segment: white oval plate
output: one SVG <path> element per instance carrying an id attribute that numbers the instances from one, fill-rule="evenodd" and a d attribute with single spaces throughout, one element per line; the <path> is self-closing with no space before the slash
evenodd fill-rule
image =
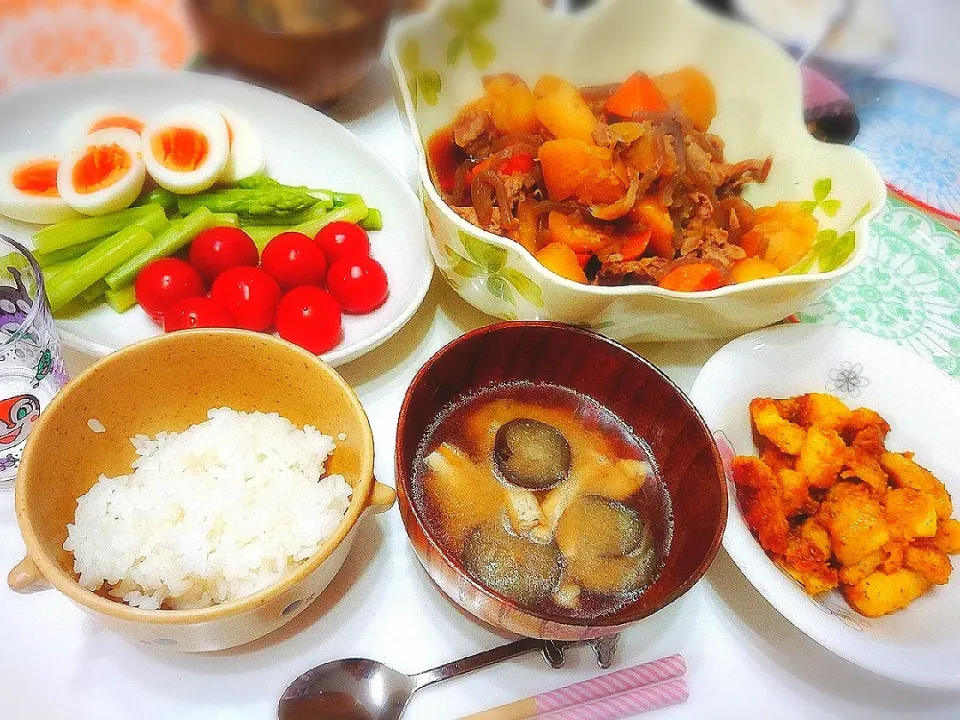
<path id="1" fill-rule="evenodd" d="M 0 97 L 0 153 L 14 150 L 63 151 L 58 141 L 63 123 L 75 112 L 98 104 L 124 107 L 150 118 L 175 104 L 201 101 L 215 102 L 236 109 L 253 125 L 265 148 L 268 173 L 281 182 L 362 194 L 367 203 L 382 210 L 385 229 L 371 234 L 372 255 L 386 268 L 391 291 L 385 305 L 366 316 L 344 316 L 344 338 L 336 348 L 320 357 L 332 365 L 342 365 L 377 347 L 400 329 L 413 316 L 428 290 L 434 265 L 427 247 L 421 204 L 407 183 L 381 156 L 340 125 L 320 113 L 289 98 L 244 83 L 213 76 L 181 72 L 115 71 L 44 82 Z M 132 343 L 161 333 L 139 306 L 119 316 L 106 306 L 98 306 L 77 316 L 56 321 L 64 344 L 95 356 L 102 356 Z M 37 228 L 0 217 L 0 231 L 32 247 L 32 235 Z"/>
<path id="2" fill-rule="evenodd" d="M 705 365 L 694 384 L 690 397 L 714 432 L 726 465 L 734 454 L 756 453 L 747 406 L 757 396 L 787 397 L 815 391 L 834 393 L 851 407 L 864 406 L 878 411 L 892 426 L 886 445 L 894 451 L 915 450 L 918 461 L 941 478 L 954 498 L 960 502 L 960 474 L 957 469 L 957 419 L 960 414 L 960 385 L 941 371 L 897 345 L 849 328 L 793 325 L 768 328 L 742 336 L 723 347 Z M 722 544 L 747 578 L 781 614 L 819 644 L 851 662 L 883 676 L 925 687 L 960 688 L 960 577 L 954 577 L 947 585 L 936 587 L 902 611 L 874 620 L 856 614 L 836 591 L 814 600 L 768 558 L 742 519 L 731 481 L 728 486 L 730 514 Z"/>

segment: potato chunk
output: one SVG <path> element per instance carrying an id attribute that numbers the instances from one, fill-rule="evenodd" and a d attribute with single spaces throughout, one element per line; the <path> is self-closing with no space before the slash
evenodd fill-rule
<path id="1" fill-rule="evenodd" d="M 846 457 L 846 447 L 840 435 L 833 430 L 814 425 L 808 430 L 801 447 L 796 469 L 807 477 L 811 486 L 825 489 L 830 487 L 836 482 Z"/>
<path id="2" fill-rule="evenodd" d="M 907 539 L 922 537 L 934 537 L 937 532 L 937 517 L 935 501 L 930 495 L 926 495 L 914 488 L 904 487 L 889 491 L 884 498 L 885 515 L 894 532 Z"/>
<path id="3" fill-rule="evenodd" d="M 948 582 L 952 569 L 952 565 L 947 555 L 933 545 L 910 544 L 905 551 L 904 566 L 920 574 L 931 584 L 942 585 Z"/>
<path id="4" fill-rule="evenodd" d="M 937 516 L 942 519 L 948 519 L 952 514 L 952 502 L 949 494 L 942 482 L 929 471 L 912 460 L 913 453 L 893 453 L 885 452 L 879 458 L 880 465 L 898 487 L 909 487 L 914 488 L 932 497 L 935 503 Z"/>
<path id="5" fill-rule="evenodd" d="M 834 554 L 843 566 L 853 567 L 886 544 L 890 539 L 890 533 L 879 503 L 866 485 L 841 482 L 834 486 L 830 491 L 816 516 L 829 532 L 833 543 Z"/>
<path id="6" fill-rule="evenodd" d="M 929 583 L 921 574 L 908 569 L 902 569 L 888 575 L 881 572 L 875 572 L 856 585 L 841 586 L 843 594 L 848 603 L 859 613 L 868 617 L 879 617 L 904 608 L 928 589 Z"/>

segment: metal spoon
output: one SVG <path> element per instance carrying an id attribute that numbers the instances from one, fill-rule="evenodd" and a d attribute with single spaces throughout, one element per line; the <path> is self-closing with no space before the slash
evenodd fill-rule
<path id="1" fill-rule="evenodd" d="M 553 668 L 563 667 L 565 649 L 578 643 L 525 638 L 520 640 L 412 675 L 403 674 L 377 661 L 353 658 L 325 663 L 303 674 L 288 686 L 280 700 L 278 711 L 280 720 L 397 720 L 402 714 L 412 695 L 423 687 L 480 669 L 538 649 Z M 595 651 L 600 668 L 610 667 L 616 645 L 617 635 L 590 641 Z"/>

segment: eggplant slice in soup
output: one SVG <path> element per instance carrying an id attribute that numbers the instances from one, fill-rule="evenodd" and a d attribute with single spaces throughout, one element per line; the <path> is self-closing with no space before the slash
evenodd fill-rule
<path id="1" fill-rule="evenodd" d="M 542 601 L 551 595 L 557 587 L 561 570 L 561 555 L 555 544 L 538 544 L 512 534 L 505 529 L 503 518 L 496 518 L 475 528 L 467 539 L 462 558 L 469 573 L 493 590 L 518 602 L 529 605 Z"/>
<path id="2" fill-rule="evenodd" d="M 505 423 L 496 433 L 494 449 L 494 468 L 503 481 L 528 490 L 538 491 L 553 487 L 567 479 L 571 464 L 571 452 L 569 443 L 562 433 L 551 425 L 528 418 L 518 418 Z"/>

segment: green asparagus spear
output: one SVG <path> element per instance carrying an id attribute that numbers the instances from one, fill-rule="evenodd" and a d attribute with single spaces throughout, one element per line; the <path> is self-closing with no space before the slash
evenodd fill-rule
<path id="1" fill-rule="evenodd" d="M 233 188 L 209 191 L 190 196 L 183 196 L 178 199 L 178 205 L 180 212 L 186 215 L 201 207 L 205 207 L 216 213 L 235 213 L 243 219 L 255 217 L 273 219 L 278 223 L 286 222 L 286 218 L 315 206 L 320 200 L 302 189 L 284 186 L 251 189 Z"/>
<path id="2" fill-rule="evenodd" d="M 156 187 L 140 195 L 133 205 L 138 206 L 142 206 L 152 204 L 156 204 L 162 207 L 165 213 L 169 214 L 175 210 L 177 206 L 178 196 L 174 193 L 164 188 Z"/>
<path id="3" fill-rule="evenodd" d="M 83 256 L 70 262 L 69 266 L 58 272 L 47 283 L 47 293 L 51 310 L 55 312 L 99 280 L 103 278 L 112 270 L 134 256 L 153 241 L 153 236 L 145 229 L 138 225 L 130 225 L 107 239 Z"/>
<path id="4" fill-rule="evenodd" d="M 98 281 L 82 292 L 79 296 L 82 301 L 89 304 L 98 301 L 104 294 L 107 289 L 106 283 L 102 280 L 98 280 Z"/>
<path id="5" fill-rule="evenodd" d="M 235 214 L 231 213 L 213 213 L 213 223 L 210 227 L 240 227 L 239 217 Z"/>
<path id="6" fill-rule="evenodd" d="M 136 303 L 135 289 L 133 284 L 125 287 L 115 290 L 108 287 L 105 292 L 105 298 L 108 305 L 117 313 L 123 313 L 133 307 Z"/>
<path id="7" fill-rule="evenodd" d="M 162 216 L 164 210 L 158 205 L 147 205 L 142 207 L 130 208 L 105 215 L 61 222 L 42 229 L 34 237 L 34 246 L 37 252 L 47 253 L 110 235 L 145 217 L 156 217 L 155 213 L 159 211 Z"/>
<path id="8" fill-rule="evenodd" d="M 34 256 L 41 268 L 45 269 L 63 262 L 77 258 L 81 256 L 98 245 L 102 241 L 102 237 L 85 242 L 73 245 L 47 253 L 43 253 L 35 252 Z"/>
<path id="9" fill-rule="evenodd" d="M 335 221 L 344 221 L 358 223 L 366 217 L 369 211 L 366 205 L 359 199 L 341 207 L 313 212 L 311 217 L 298 225 L 290 226 L 277 226 L 271 227 L 243 225 L 245 231 L 251 236 L 258 248 L 262 251 L 268 242 L 279 234 L 287 231 L 300 232 L 312 237 L 324 226 Z"/>
<path id="10" fill-rule="evenodd" d="M 184 218 L 171 221 L 166 231 L 157 236 L 155 240 L 119 265 L 106 275 L 106 282 L 109 287 L 115 289 L 128 285 L 134 282 L 138 273 L 148 264 L 154 260 L 172 255 L 190 242 L 201 232 L 216 225 L 216 217 L 207 207 L 199 207 Z"/>
<path id="11" fill-rule="evenodd" d="M 383 229 L 382 212 L 376 208 L 369 208 L 367 216 L 358 223 L 364 230 L 371 231 L 378 231 Z"/>

